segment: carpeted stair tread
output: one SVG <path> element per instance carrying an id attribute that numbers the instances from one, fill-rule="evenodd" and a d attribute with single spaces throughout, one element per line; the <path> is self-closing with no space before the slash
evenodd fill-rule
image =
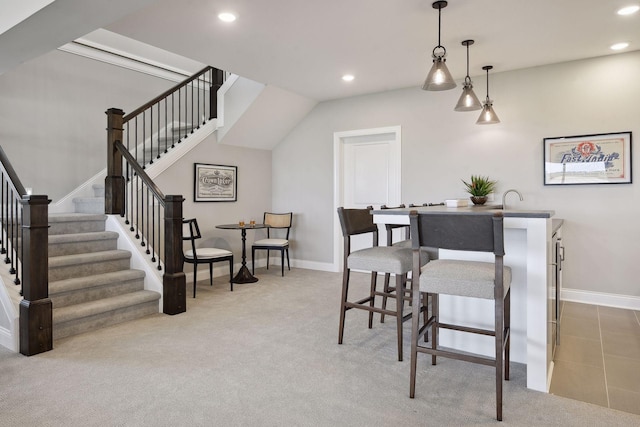
<path id="1" fill-rule="evenodd" d="M 53 235 L 49 236 L 49 244 L 58 244 L 76 242 L 81 242 L 102 240 L 115 239 L 119 237 L 118 233 L 111 231 L 101 231 L 99 232 L 93 232 L 79 233 L 67 234 Z"/>
<path id="2" fill-rule="evenodd" d="M 89 253 L 57 256 L 55 257 L 50 257 L 49 262 L 49 269 L 81 264 L 90 264 L 100 262 L 112 261 L 131 258 L 131 254 L 129 251 L 116 249 L 113 250 Z"/>
<path id="3" fill-rule="evenodd" d="M 48 216 L 49 227 L 48 234 L 53 235 L 70 234 L 91 232 L 104 231 L 105 229 L 105 223 L 107 216 L 102 213 L 98 214 L 94 213 L 53 213 Z"/>
<path id="4" fill-rule="evenodd" d="M 101 274 L 54 281 L 49 283 L 49 294 L 52 298 L 57 294 L 69 292 L 96 287 L 104 286 L 116 282 L 121 282 L 139 279 L 144 279 L 145 275 L 144 271 L 131 269 Z"/>
<path id="5" fill-rule="evenodd" d="M 156 292 L 147 290 L 143 290 L 112 297 L 70 306 L 59 308 L 53 310 L 53 323 L 55 329 L 55 325 L 102 314 L 127 307 L 131 307 L 147 303 L 151 303 L 160 299 L 160 294 Z"/>

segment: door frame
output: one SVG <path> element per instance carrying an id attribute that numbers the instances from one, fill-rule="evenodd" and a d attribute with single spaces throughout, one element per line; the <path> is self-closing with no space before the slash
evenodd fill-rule
<path id="1" fill-rule="evenodd" d="M 394 126 L 334 132 L 334 227 L 334 255 L 333 263 L 334 271 L 338 272 L 341 271 L 341 262 L 343 255 L 343 240 L 341 226 L 336 212 L 338 207 L 343 206 L 344 198 L 343 190 L 344 180 L 343 172 L 344 162 L 344 147 L 348 138 L 360 137 L 365 138 L 369 136 L 374 137 L 384 134 L 389 134 L 393 151 L 393 156 L 388 160 L 393 163 L 393 168 L 396 172 L 396 194 L 401 195 L 401 125 Z M 401 203 L 398 199 L 397 204 Z"/>

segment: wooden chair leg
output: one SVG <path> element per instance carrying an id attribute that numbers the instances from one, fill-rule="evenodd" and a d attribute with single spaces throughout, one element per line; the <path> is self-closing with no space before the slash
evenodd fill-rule
<path id="1" fill-rule="evenodd" d="M 252 248 L 252 274 L 255 274 L 255 250 L 256 249 Z"/>
<path id="2" fill-rule="evenodd" d="M 338 344 L 342 344 L 343 340 L 346 307 L 345 306 L 347 300 L 348 294 L 348 289 L 350 273 L 349 269 L 344 268 L 343 277 L 342 289 L 341 304 L 340 312 L 339 331 L 339 335 Z"/>
<path id="3" fill-rule="evenodd" d="M 211 262 L 210 264 L 209 262 L 210 278 L 210 286 L 213 286 L 213 262 Z"/>
<path id="4" fill-rule="evenodd" d="M 439 321 L 439 294 L 432 294 L 431 302 L 432 306 L 432 316 L 434 316 L 434 322 L 432 323 L 431 340 L 431 348 L 435 350 L 437 347 L 439 339 L 439 329 L 438 325 Z M 432 355 L 432 365 L 436 365 L 437 361 L 435 355 Z"/>
<path id="5" fill-rule="evenodd" d="M 506 296 L 504 305 L 505 315 L 504 313 L 505 323 L 504 327 L 507 334 L 506 336 L 505 349 L 505 380 L 509 380 L 510 360 L 510 289 L 509 289 Z"/>
<path id="6" fill-rule="evenodd" d="M 233 259 L 232 257 L 229 261 L 229 274 L 230 290 L 232 293 L 233 289 Z"/>
<path id="7" fill-rule="evenodd" d="M 196 296 L 196 292 L 197 274 L 197 263 L 194 263 L 194 274 L 193 291 L 193 298 L 197 297 Z"/>
<path id="8" fill-rule="evenodd" d="M 504 315 L 504 299 L 498 299 L 495 304 L 495 353 L 496 397 L 496 413 L 498 421 L 502 421 L 503 368 L 504 369 L 503 363 Z"/>
<path id="9" fill-rule="evenodd" d="M 404 296 L 404 291 L 406 279 L 406 274 L 402 275 L 396 273 L 396 309 L 397 331 L 398 356 L 398 360 L 401 361 L 403 360 L 403 318 Z"/>
<path id="10" fill-rule="evenodd" d="M 281 275 L 283 278 L 284 274 L 284 249 L 281 249 Z"/>
<path id="11" fill-rule="evenodd" d="M 386 294 L 387 292 L 388 294 L 389 290 L 390 274 L 385 272 L 383 292 Z M 382 298 L 382 309 L 386 310 L 387 302 L 387 296 L 385 295 Z M 381 312 L 381 318 L 380 323 L 384 323 L 385 318 L 385 314 Z"/>
<path id="12" fill-rule="evenodd" d="M 287 246 L 286 250 L 287 264 L 287 265 L 289 272 L 290 270 L 290 265 L 289 254 L 289 250 Z"/>
<path id="13" fill-rule="evenodd" d="M 417 367 L 417 344 L 420 338 L 419 333 L 420 324 L 419 319 L 419 300 L 420 298 L 419 291 L 415 290 L 412 293 L 412 323 L 411 344 L 410 367 L 410 398 L 415 398 L 415 393 L 416 373 Z"/>
<path id="14" fill-rule="evenodd" d="M 270 250 L 267 249 L 267 258 L 266 267 L 268 271 L 269 268 L 269 262 L 270 254 Z"/>
<path id="15" fill-rule="evenodd" d="M 375 304 L 375 296 L 376 286 L 377 276 L 377 272 L 372 272 L 371 274 L 370 291 L 370 297 L 369 306 L 373 308 Z M 369 311 L 369 320 L 368 325 L 369 329 L 371 329 L 373 325 L 373 311 Z"/>

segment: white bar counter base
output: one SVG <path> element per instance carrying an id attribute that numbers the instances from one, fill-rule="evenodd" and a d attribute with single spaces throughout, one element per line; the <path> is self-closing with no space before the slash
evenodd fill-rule
<path id="1" fill-rule="evenodd" d="M 381 224 L 409 224 L 409 212 L 415 210 L 421 213 L 459 213 L 500 211 L 504 213 L 505 265 L 512 267 L 511 300 L 511 361 L 527 364 L 527 388 L 548 393 L 553 368 L 551 334 L 551 314 L 552 252 L 551 243 L 553 227 L 551 218 L 555 213 L 549 210 L 502 210 L 500 206 L 482 206 L 458 207 L 430 206 L 397 209 L 373 210 L 374 222 Z M 494 321 L 493 301 L 471 298 L 440 295 L 440 313 L 442 321 L 492 329 Z M 495 357 L 495 346 L 493 337 L 479 336 L 448 330 L 440 330 L 440 343 L 444 346 Z M 485 253 L 440 250 L 440 259 L 456 259 L 493 261 L 493 255 Z"/>

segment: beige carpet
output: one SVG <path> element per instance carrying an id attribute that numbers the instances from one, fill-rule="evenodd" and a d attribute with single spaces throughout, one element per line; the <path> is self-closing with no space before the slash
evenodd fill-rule
<path id="1" fill-rule="evenodd" d="M 278 268 L 256 271 L 261 280 L 255 284 L 236 285 L 232 294 L 222 277 L 210 288 L 206 279 L 199 285 L 197 299 L 188 298 L 188 312 L 176 316 L 154 315 L 138 321 L 106 328 L 96 333 L 57 340 L 53 351 L 28 358 L 0 348 L 0 426 L 444 426 L 488 425 L 523 426 L 640 426 L 639 416 L 525 389 L 525 366 L 512 364 L 512 380 L 505 384 L 504 422 L 496 422 L 493 369 L 443 358 L 434 368 L 425 357 L 420 357 L 416 399 L 409 399 L 409 323 L 405 323 L 405 362 L 396 361 L 395 324 L 392 319 L 381 326 L 378 315 L 373 330 L 366 328 L 366 312 L 348 311 L 344 345 L 337 345 L 340 274 L 294 269 L 280 277 Z M 365 275 L 355 275 L 356 288 L 366 289 Z"/>

